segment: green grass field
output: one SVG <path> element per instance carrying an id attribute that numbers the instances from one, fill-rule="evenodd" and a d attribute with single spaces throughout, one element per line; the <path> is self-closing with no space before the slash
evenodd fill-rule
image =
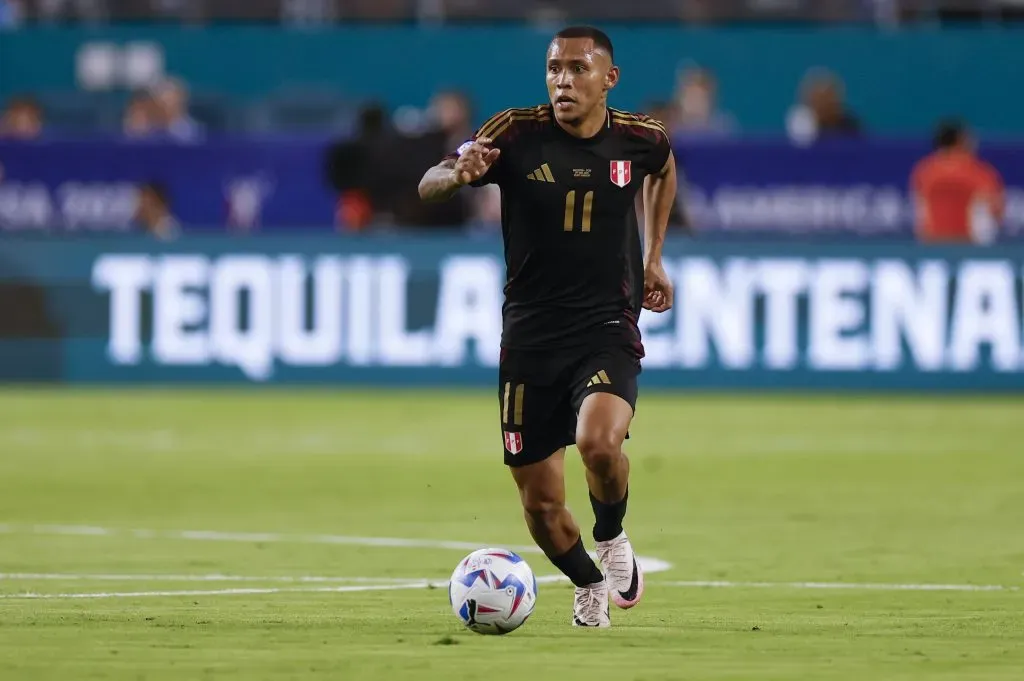
<path id="1" fill-rule="evenodd" d="M 672 563 L 670 570 L 649 575 L 646 600 L 630 612 L 614 611 L 611 631 L 570 629 L 571 589 L 565 584 L 542 584 L 536 613 L 524 628 L 506 637 L 482 637 L 460 628 L 442 588 L 395 588 L 402 579 L 444 581 L 469 546 L 529 544 L 511 478 L 503 467 L 492 393 L 48 391 L 10 389 L 0 397 L 0 679 L 327 679 L 360 680 L 486 678 L 547 680 L 794 679 L 1024 679 L 1024 469 L 1024 399 L 644 396 L 629 445 L 634 471 L 627 528 L 639 553 Z M 578 458 L 570 452 L 570 504 L 586 528 L 592 523 Z M 538 554 L 526 554 L 538 575 L 551 575 L 554 569 Z M 420 547 L 374 545 L 371 538 L 420 540 Z M 443 549 L 437 541 L 467 542 Z"/>

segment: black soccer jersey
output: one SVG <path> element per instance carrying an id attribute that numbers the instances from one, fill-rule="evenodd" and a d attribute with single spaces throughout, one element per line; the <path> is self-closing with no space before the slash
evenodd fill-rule
<path id="1" fill-rule="evenodd" d="M 475 185 L 496 184 L 501 188 L 502 226 L 507 271 L 503 317 L 502 347 L 513 349 L 555 349 L 611 341 L 641 344 L 637 322 L 643 298 L 642 249 L 634 201 L 647 175 L 661 171 L 670 155 L 669 138 L 663 125 L 647 116 L 609 109 L 605 124 L 596 136 L 584 140 L 571 135 L 556 124 L 550 104 L 531 108 L 506 110 L 490 118 L 473 137 L 490 137 L 501 152 L 499 159 Z M 456 158 L 464 146 L 448 158 Z"/>

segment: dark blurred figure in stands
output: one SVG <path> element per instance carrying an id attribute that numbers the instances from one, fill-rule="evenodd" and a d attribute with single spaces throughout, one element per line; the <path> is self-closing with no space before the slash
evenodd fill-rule
<path id="1" fill-rule="evenodd" d="M 412 199 L 412 203 L 407 204 L 407 214 L 412 224 L 437 227 L 457 227 L 470 223 L 487 223 L 500 228 L 500 193 L 496 187 L 476 188 L 448 202 L 440 203 L 427 203 L 420 201 L 417 192 L 403 196 L 407 200 Z M 451 90 L 441 90 L 433 96 L 428 109 L 428 115 L 432 123 L 432 128 L 420 141 L 419 146 L 425 159 L 429 156 L 435 159 L 458 147 L 473 135 L 473 109 L 469 97 L 462 92 Z"/>
<path id="2" fill-rule="evenodd" d="M 675 117 L 664 121 L 667 125 L 671 119 L 670 133 L 675 137 L 721 137 L 733 135 L 737 130 L 737 123 L 732 115 L 719 109 L 718 104 L 718 83 L 714 73 L 708 69 L 699 67 L 692 67 L 679 72 L 677 87 Z"/>
<path id="3" fill-rule="evenodd" d="M 996 239 L 1005 208 L 1004 183 L 999 173 L 994 167 L 977 156 L 975 139 L 963 122 L 952 120 L 940 123 L 934 141 L 935 150 L 917 163 L 912 172 L 910 182 L 915 208 L 915 232 L 920 241 L 926 243 L 990 243 Z"/>
<path id="4" fill-rule="evenodd" d="M 455 91 L 446 90 L 435 93 L 427 109 L 429 126 L 423 133 L 403 136 L 400 141 L 402 151 L 394 152 L 409 160 L 408 167 L 420 167 L 432 165 L 435 161 L 470 138 L 473 133 L 471 123 L 473 114 L 468 96 Z M 474 197 L 470 191 L 447 202 L 422 202 L 418 196 L 419 173 L 408 174 L 404 173 L 398 178 L 393 197 L 394 218 L 397 224 L 419 227 L 442 228 L 464 226 L 470 219 Z"/>
<path id="5" fill-rule="evenodd" d="M 19 96 L 10 100 L 0 119 L 0 139 L 34 140 L 40 137 L 43 130 L 43 110 L 39 104 L 34 98 L 26 96 Z"/>
<path id="6" fill-rule="evenodd" d="M 327 151 L 327 172 L 329 184 L 339 193 L 338 223 L 341 230 L 383 229 L 395 225 L 406 227 L 462 227 L 473 214 L 473 201 L 481 197 L 468 195 L 448 202 L 424 203 L 418 197 L 419 172 L 415 170 L 429 164 L 470 137 L 472 114 L 468 98 L 457 92 L 445 91 L 433 96 L 428 112 L 431 126 L 424 132 L 401 134 L 388 124 L 386 112 L 378 104 L 363 108 L 354 138 L 332 145 Z M 394 163 L 395 158 L 403 159 L 401 163 Z"/>
<path id="7" fill-rule="evenodd" d="M 483 187 L 471 188 L 460 197 L 455 197 L 447 203 L 452 205 L 418 203 L 409 207 L 415 214 L 413 218 L 423 225 L 445 227 L 468 225 L 472 228 L 499 232 L 501 217 L 501 192 L 495 184 Z M 453 90 L 442 90 L 434 95 L 428 109 L 428 117 L 432 123 L 433 134 L 428 136 L 426 143 L 430 146 L 440 143 L 444 145 L 442 155 L 452 149 L 457 148 L 473 134 L 473 107 L 467 94 Z"/>
<path id="8" fill-rule="evenodd" d="M 143 138 L 151 136 L 158 132 L 158 119 L 159 112 L 156 102 L 147 92 L 140 92 L 133 95 L 125 109 L 122 124 L 123 135 L 133 138 Z"/>
<path id="9" fill-rule="evenodd" d="M 139 197 L 134 220 L 135 225 L 138 230 L 147 233 L 160 240 L 167 241 L 175 239 L 180 233 L 180 224 L 172 215 L 169 195 L 167 190 L 162 184 L 155 182 L 149 182 L 139 187 Z"/>
<path id="10" fill-rule="evenodd" d="M 787 130 L 792 141 L 802 144 L 808 144 L 819 140 L 841 138 L 858 138 L 861 133 L 861 123 L 845 102 L 845 88 L 841 78 L 829 71 L 815 68 L 805 76 L 800 87 L 800 102 L 791 109 L 787 117 Z"/>
<path id="11" fill-rule="evenodd" d="M 352 138 L 332 145 L 328 148 L 326 156 L 326 172 L 328 184 L 339 194 L 336 219 L 339 229 L 346 231 L 360 231 L 372 225 L 377 219 L 375 212 L 388 202 L 390 166 L 401 164 L 390 163 L 391 143 L 394 133 L 387 121 L 387 114 L 383 107 L 375 103 L 364 106 L 360 111 L 355 133 Z"/>
<path id="12" fill-rule="evenodd" d="M 184 81 L 176 78 L 168 78 L 156 86 L 152 92 L 152 97 L 155 104 L 158 125 L 163 134 L 175 140 L 183 142 L 192 142 L 201 141 L 205 133 L 202 125 L 189 115 L 189 91 Z"/>

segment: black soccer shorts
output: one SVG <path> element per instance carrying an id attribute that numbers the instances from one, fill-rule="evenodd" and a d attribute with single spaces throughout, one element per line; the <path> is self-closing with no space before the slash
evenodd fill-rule
<path id="1" fill-rule="evenodd" d="M 637 396 L 637 378 L 641 370 L 640 359 L 636 350 L 627 345 L 611 345 L 590 349 L 551 352 L 502 350 L 499 371 L 498 395 L 505 464 L 511 467 L 520 467 L 545 460 L 561 448 L 574 444 L 579 409 L 587 395 L 598 392 L 609 393 L 622 397 L 635 411 Z"/>

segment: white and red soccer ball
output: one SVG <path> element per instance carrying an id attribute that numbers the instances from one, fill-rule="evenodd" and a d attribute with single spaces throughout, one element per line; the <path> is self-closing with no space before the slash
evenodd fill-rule
<path id="1" fill-rule="evenodd" d="M 509 633 L 520 627 L 532 613 L 536 604 L 537 588 L 536 578 L 526 561 L 513 552 L 503 549 L 491 548 L 474 551 L 459 562 L 452 575 L 449 585 L 449 595 L 453 612 L 466 627 L 477 633 L 499 635 Z"/>

